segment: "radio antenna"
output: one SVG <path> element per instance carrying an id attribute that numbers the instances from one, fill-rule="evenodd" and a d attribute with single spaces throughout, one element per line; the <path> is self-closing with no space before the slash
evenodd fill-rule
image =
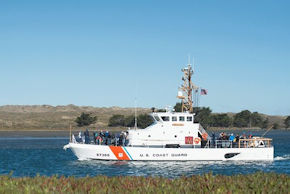
<path id="1" fill-rule="evenodd" d="M 137 101 L 135 97 L 135 101 L 134 104 L 135 108 L 134 112 L 135 118 L 134 129 L 137 129 Z"/>
<path id="2" fill-rule="evenodd" d="M 138 125 L 137 112 L 137 96 L 138 84 L 136 80 L 135 84 L 136 82 L 135 92 L 134 107 L 134 118 L 135 116 L 134 121 L 135 121 L 134 124 L 134 129 L 137 129 Z"/>

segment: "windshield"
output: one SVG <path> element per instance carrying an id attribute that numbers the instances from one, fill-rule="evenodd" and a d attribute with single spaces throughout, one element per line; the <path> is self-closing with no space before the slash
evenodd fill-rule
<path id="1" fill-rule="evenodd" d="M 170 120 L 169 116 L 163 116 L 161 117 L 163 121 L 170 121 Z"/>
<path id="2" fill-rule="evenodd" d="M 153 116 L 154 118 L 157 122 L 161 120 L 160 119 L 159 116 L 155 115 Z"/>

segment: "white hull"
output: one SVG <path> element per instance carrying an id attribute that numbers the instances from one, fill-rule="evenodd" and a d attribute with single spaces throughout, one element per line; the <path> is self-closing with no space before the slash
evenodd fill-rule
<path id="1" fill-rule="evenodd" d="M 163 148 L 141 147 L 126 147 L 116 146 L 98 145 L 88 144 L 70 143 L 63 147 L 65 149 L 70 148 L 77 158 L 84 160 L 96 159 L 97 160 L 125 160 L 146 161 L 144 160 L 153 161 L 210 161 L 233 160 L 273 160 L 274 152 L 274 147 L 252 148 Z"/>

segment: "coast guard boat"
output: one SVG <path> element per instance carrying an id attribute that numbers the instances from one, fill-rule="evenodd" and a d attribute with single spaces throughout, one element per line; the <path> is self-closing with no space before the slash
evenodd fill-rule
<path id="1" fill-rule="evenodd" d="M 226 160 L 273 160 L 274 152 L 274 148 L 272 145 L 272 139 L 260 137 L 240 138 L 234 141 L 226 139 L 220 140 L 214 137 L 210 136 L 202 126 L 194 121 L 192 94 L 199 89 L 191 81 L 193 70 L 190 64 L 181 71 L 185 74 L 182 78 L 183 82 L 178 93 L 178 98 L 181 99 L 182 107 L 182 112 L 176 112 L 171 109 L 167 109 L 166 112 L 154 112 L 150 114 L 153 120 L 153 124 L 144 129 L 128 129 L 126 132 L 126 146 L 104 145 L 88 144 L 76 142 L 71 136 L 69 144 L 65 145 L 64 149 L 71 149 L 78 159 L 83 160 L 97 159 L 98 160 L 106 160 L 165 161 L 180 161 L 201 160 L 205 161 Z"/>

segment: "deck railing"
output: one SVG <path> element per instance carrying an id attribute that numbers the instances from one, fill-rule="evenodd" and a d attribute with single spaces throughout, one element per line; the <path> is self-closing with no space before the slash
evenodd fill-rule
<path id="1" fill-rule="evenodd" d="M 257 148 L 262 147 L 272 147 L 272 139 L 268 138 L 263 138 L 257 137 L 259 138 L 244 139 L 240 139 L 239 142 L 239 148 L 250 148 L 259 147 Z"/>
<path id="2" fill-rule="evenodd" d="M 208 140 L 204 145 L 203 143 L 204 146 L 192 144 L 192 148 L 257 148 L 272 147 L 272 139 L 268 138 L 256 137 L 248 139 L 239 139 L 239 141 L 223 140 L 218 140 L 212 141 L 214 140 Z M 70 142 L 83 144 L 85 143 L 81 140 L 77 141 L 75 138 L 71 138 Z M 115 142 L 118 140 L 114 139 L 110 139 L 109 144 L 110 145 L 120 145 Z M 127 139 L 124 143 L 125 147 L 129 143 Z M 93 142 L 91 139 L 89 144 L 97 144 Z M 166 147 L 164 144 L 163 147 Z M 105 144 L 100 144 L 103 145 Z"/>
<path id="3" fill-rule="evenodd" d="M 214 140 L 216 141 L 208 140 L 208 141 L 205 146 L 205 148 L 255 148 L 268 147 L 272 147 L 272 139 L 268 138 L 262 138 L 256 137 L 258 138 L 244 139 L 239 139 L 239 141 L 235 142 L 228 140 Z"/>

